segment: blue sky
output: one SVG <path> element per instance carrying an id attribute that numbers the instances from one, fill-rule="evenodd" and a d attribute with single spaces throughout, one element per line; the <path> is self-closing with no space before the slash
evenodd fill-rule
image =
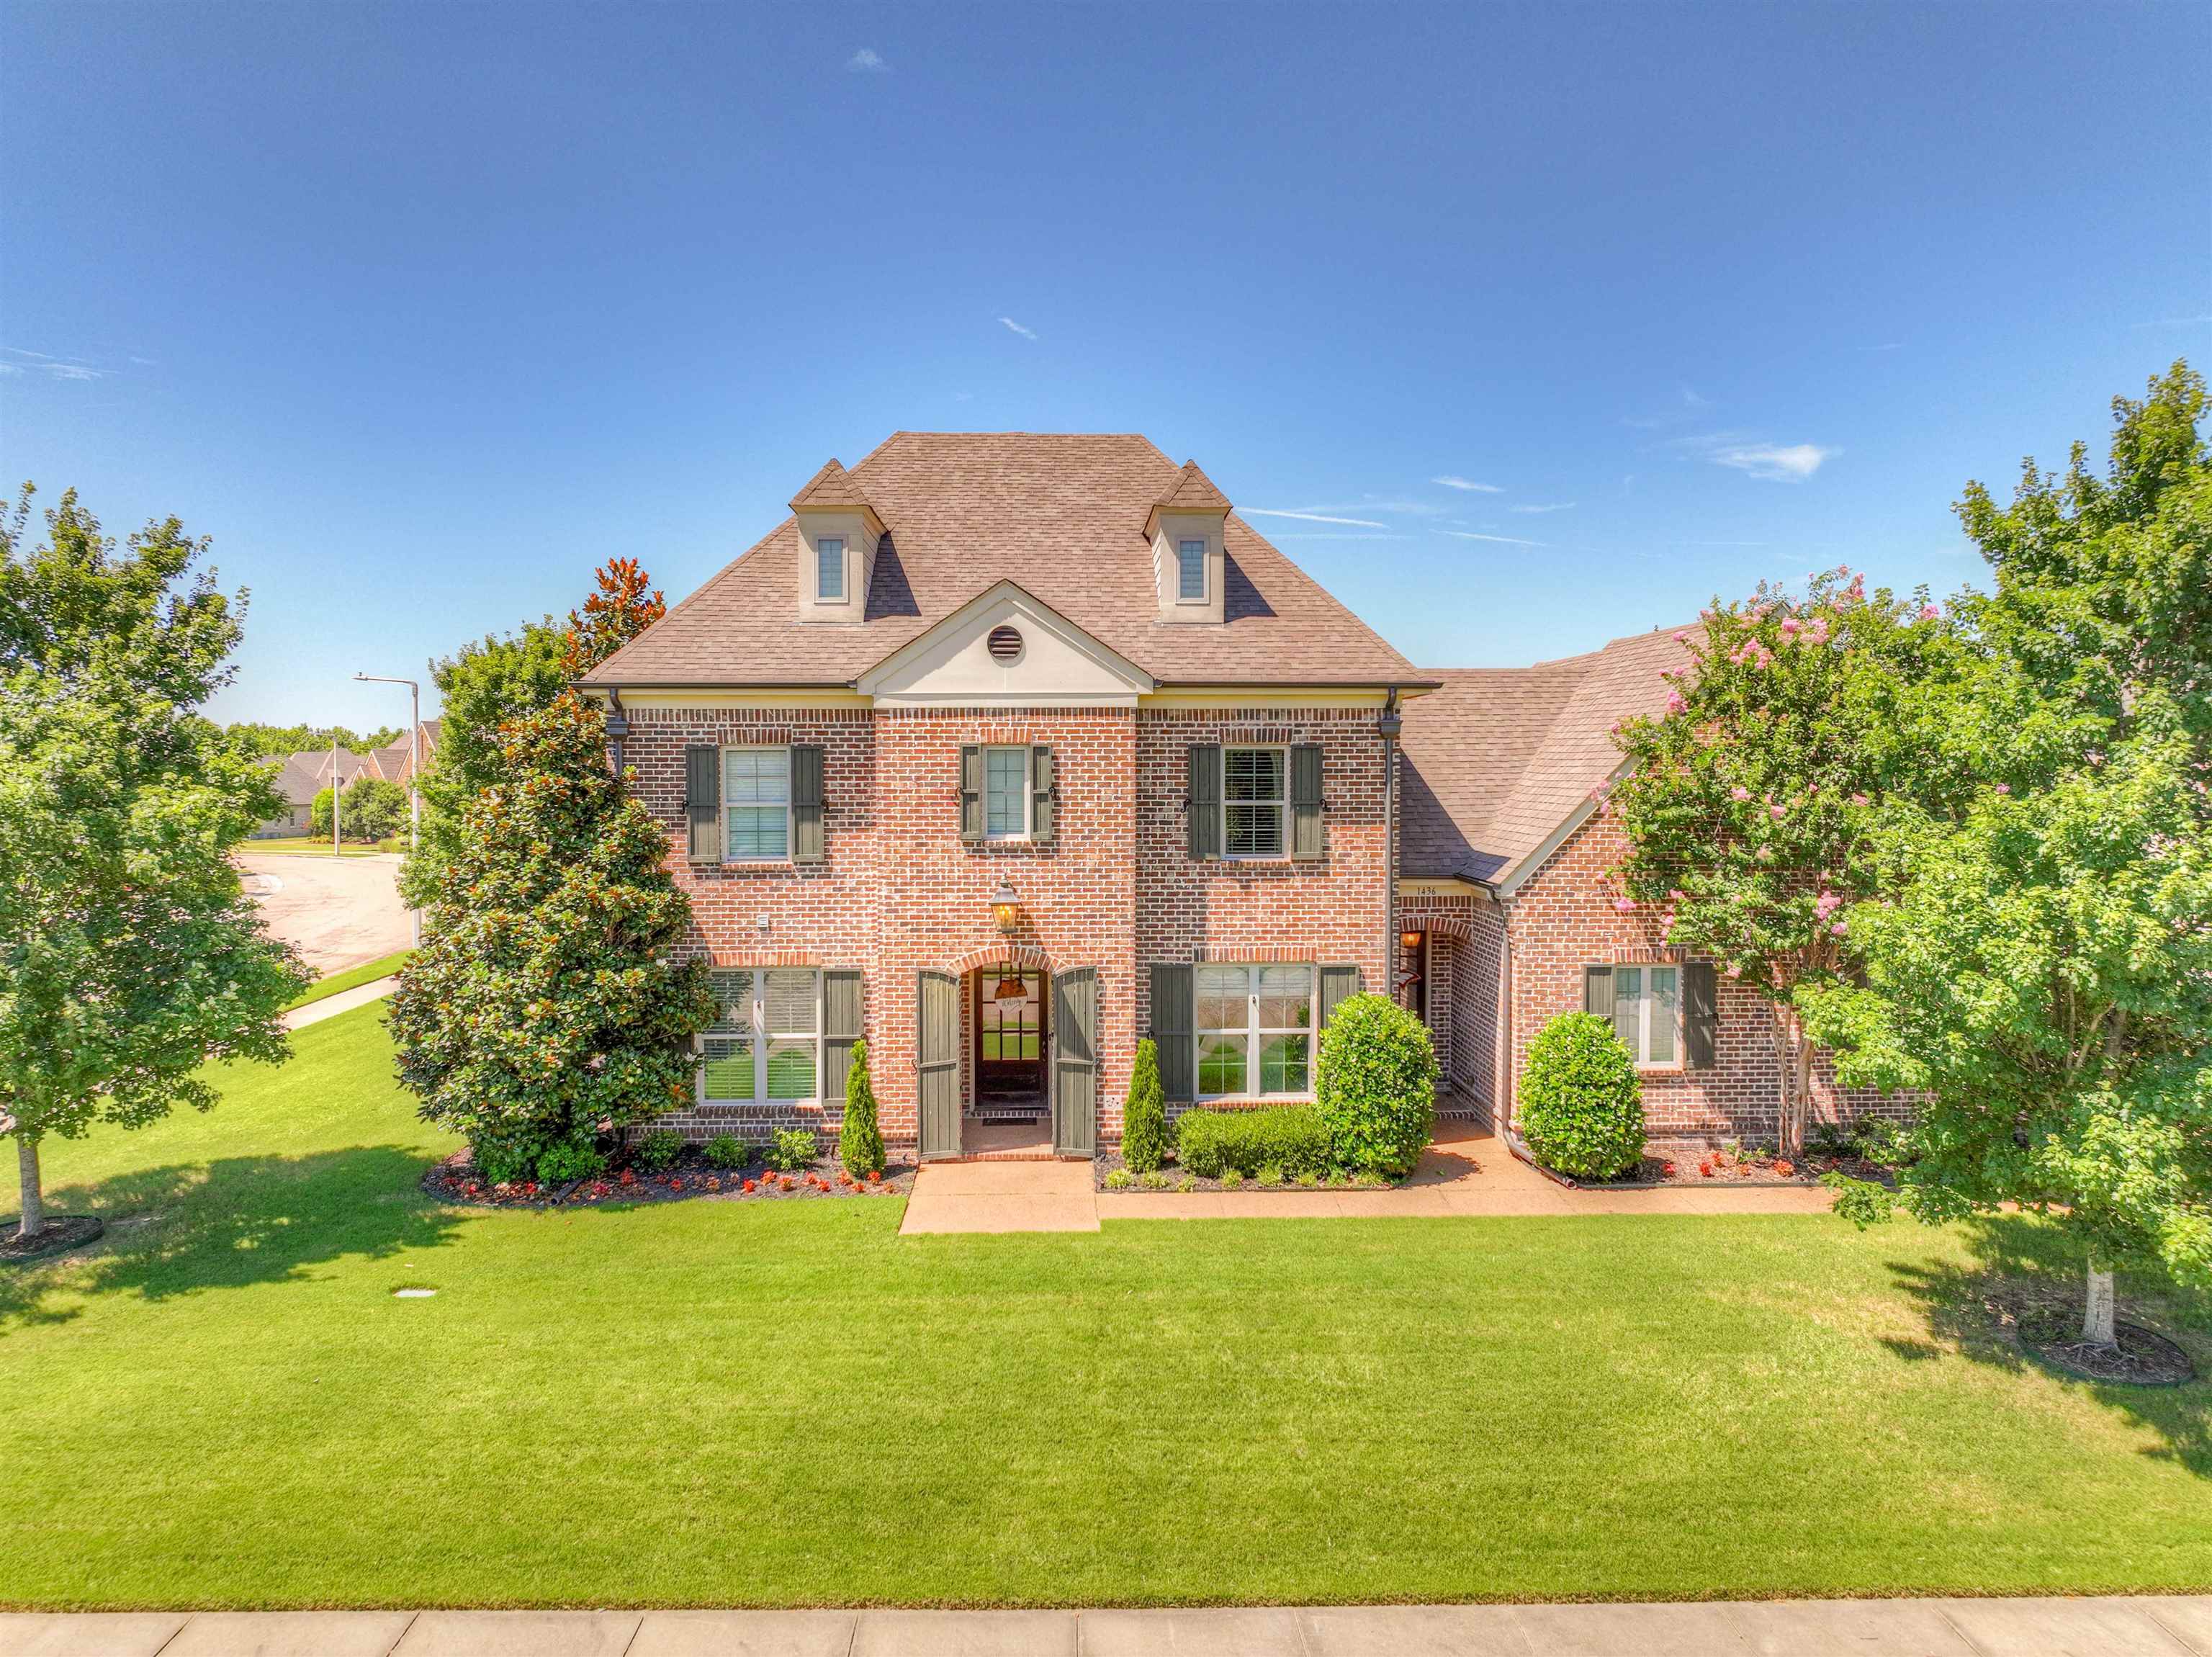
<path id="1" fill-rule="evenodd" d="M 410 673 L 473 635 L 576 603 L 596 562 L 634 553 L 675 598 L 754 540 L 826 457 L 854 460 L 894 429 L 1136 429 L 1202 465 L 1254 521 L 1419 663 L 1525 663 L 1693 613 L 1710 595 L 1845 561 L 1902 586 L 1978 578 L 1948 508 L 1969 476 L 2007 487 L 2027 452 L 2052 463 L 2175 355 L 2212 358 L 2212 9 L 2203 6 L 1392 9 L 350 7 L 6 6 L 0 66 L 0 472 L 81 491 L 114 533 L 172 511 L 214 540 L 222 578 L 253 589 L 243 671 L 221 715 L 371 723 L 404 714 L 401 696 L 349 683 L 353 670 Z"/>

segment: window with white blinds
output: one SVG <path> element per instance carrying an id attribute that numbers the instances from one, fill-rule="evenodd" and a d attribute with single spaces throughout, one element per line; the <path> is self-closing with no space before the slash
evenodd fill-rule
<path id="1" fill-rule="evenodd" d="M 811 968 L 717 971 L 711 976 L 718 1008 L 716 1019 L 702 1037 L 705 1060 L 700 1084 L 702 1103 L 810 1102 L 817 1099 L 822 1067 L 821 974 Z"/>

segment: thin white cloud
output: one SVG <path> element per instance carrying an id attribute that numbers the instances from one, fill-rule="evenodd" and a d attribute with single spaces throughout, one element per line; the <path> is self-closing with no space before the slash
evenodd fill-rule
<path id="1" fill-rule="evenodd" d="M 1038 335 L 1031 329 L 1006 316 L 1001 316 L 997 319 L 1005 327 L 1022 338 L 1034 341 L 1038 338 Z"/>
<path id="2" fill-rule="evenodd" d="M 1494 494 L 1504 492 L 1501 486 L 1472 480 L 1455 474 L 1447 474 L 1433 478 L 1431 481 L 1435 484 L 1457 490 Z"/>
<path id="3" fill-rule="evenodd" d="M 1541 503 L 1519 504 L 1510 507 L 1510 510 L 1516 514 L 1529 515 L 1541 515 L 1571 509 L 1577 506 L 1576 503 Z"/>
<path id="4" fill-rule="evenodd" d="M 1801 483 L 1812 478 L 1826 460 L 1842 452 L 1838 449 L 1810 443 L 1780 445 L 1770 443 L 1748 443 L 1715 448 L 1710 457 L 1715 463 L 1744 472 L 1749 476 L 1761 480 Z"/>
<path id="5" fill-rule="evenodd" d="M 105 371 L 75 363 L 55 362 L 46 365 L 46 371 L 51 377 L 57 380 L 76 381 L 89 381 L 105 377 Z"/>
<path id="6" fill-rule="evenodd" d="M 1366 542 L 1405 539 L 1405 535 L 1391 533 L 1276 532 L 1274 539 L 1278 540 L 1303 541 L 1352 541 Z"/>
<path id="7" fill-rule="evenodd" d="M 1856 346 L 1855 350 L 1863 352 L 1889 352 L 1902 349 L 1902 342 L 1891 342 L 1868 345 Z"/>
<path id="8" fill-rule="evenodd" d="M 0 375 L 18 375 L 24 372 L 23 368 L 15 363 L 0 361 Z"/>
<path id="9" fill-rule="evenodd" d="M 861 47 L 847 61 L 846 67 L 848 71 L 858 73 L 874 73 L 887 72 L 890 65 L 873 48 Z"/>
<path id="10" fill-rule="evenodd" d="M 1686 406 L 1694 409 L 1701 409 L 1711 406 L 1710 400 L 1698 393 L 1695 390 L 1684 385 L 1680 389 L 1681 399 Z"/>
<path id="11" fill-rule="evenodd" d="M 2160 319 L 2136 323 L 2130 326 L 2136 329 L 2199 326 L 2212 324 L 2212 314 Z"/>
<path id="12" fill-rule="evenodd" d="M 1534 540 L 1473 532 L 1448 529 L 1441 532 L 1455 538 L 1475 541 L 1524 546 L 1540 546 L 1547 544 Z"/>
<path id="13" fill-rule="evenodd" d="M 1242 507 L 1236 509 L 1241 515 L 1270 517 L 1377 530 L 1388 529 L 1390 526 L 1376 521 L 1335 515 L 1304 510 L 1255 509 Z"/>

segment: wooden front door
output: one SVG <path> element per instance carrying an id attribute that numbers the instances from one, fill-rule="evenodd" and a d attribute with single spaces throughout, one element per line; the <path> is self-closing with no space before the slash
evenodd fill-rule
<path id="1" fill-rule="evenodd" d="M 1052 1106 L 1054 1152 L 1057 1155 L 1090 1157 L 1095 1153 L 1097 1090 L 1097 1003 L 1096 970 L 1082 968 L 1054 975 L 1051 1039 L 1053 1063 Z"/>
<path id="2" fill-rule="evenodd" d="M 957 980 L 945 974 L 925 972 L 919 974 L 918 993 L 917 1054 L 920 1153 L 923 1159 L 958 1156 L 963 1149 L 958 1054 L 959 1008 Z"/>
<path id="3" fill-rule="evenodd" d="M 975 975 L 975 1017 L 978 1115 L 1043 1113 L 1047 1101 L 1044 974 L 1008 967 L 980 969 Z M 1020 994 L 1000 994 L 1018 985 Z"/>

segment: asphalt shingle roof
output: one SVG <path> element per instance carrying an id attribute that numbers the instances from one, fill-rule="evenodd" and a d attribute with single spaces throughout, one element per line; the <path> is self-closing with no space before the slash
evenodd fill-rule
<path id="1" fill-rule="evenodd" d="M 1407 704 L 1404 715 L 1403 868 L 1407 877 L 1497 880 L 1538 848 L 1621 763 L 1611 731 L 1617 722 L 1632 714 L 1660 712 L 1671 688 L 1659 675 L 1687 666 L 1692 658 L 1669 629 L 1618 639 L 1589 654 L 1520 669 L 1438 669 L 1425 673 L 1442 687 Z"/>
<path id="2" fill-rule="evenodd" d="M 798 621 L 799 546 L 795 519 L 787 519 L 592 673 L 588 684 L 611 686 L 843 685 L 1002 579 L 1011 580 L 1164 684 L 1389 684 L 1423 679 L 1406 659 L 1232 511 L 1226 519 L 1225 620 L 1221 625 L 1160 624 L 1151 547 L 1143 532 L 1153 506 L 1222 497 L 1196 466 L 1179 467 L 1141 435 L 899 433 L 857 464 L 849 472 L 886 527 L 861 624 L 810 624 Z M 825 466 L 798 499 L 852 494 Z"/>

